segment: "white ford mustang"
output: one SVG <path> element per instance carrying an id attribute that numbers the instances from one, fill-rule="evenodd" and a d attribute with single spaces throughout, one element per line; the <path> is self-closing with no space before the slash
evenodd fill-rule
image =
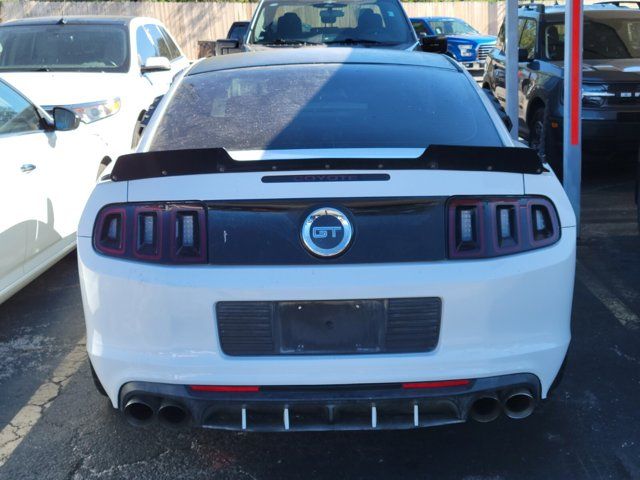
<path id="1" fill-rule="evenodd" d="M 86 208 L 78 231 L 78 254 L 88 336 L 87 345 L 97 384 L 132 423 L 160 422 L 239 430 L 298 430 L 411 428 L 475 420 L 491 421 L 503 413 L 512 418 L 524 418 L 546 397 L 561 368 L 569 344 L 576 241 L 575 217 L 560 184 L 531 150 L 514 145 L 495 110 L 467 73 L 445 56 L 369 49 L 311 48 L 233 55 L 202 61 L 186 72 L 161 102 L 137 153 L 119 158 L 109 180 L 98 184 Z"/>

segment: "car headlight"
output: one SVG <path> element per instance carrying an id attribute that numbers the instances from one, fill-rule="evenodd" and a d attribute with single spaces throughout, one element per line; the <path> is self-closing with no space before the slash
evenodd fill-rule
<path id="1" fill-rule="evenodd" d="M 120 98 L 112 98 L 112 99 L 94 102 L 73 105 L 67 106 L 77 114 L 82 122 L 88 124 L 113 115 L 119 111 L 121 107 L 121 102 Z"/>
<path id="2" fill-rule="evenodd" d="M 615 97 L 615 93 L 609 92 L 608 89 L 608 85 L 604 84 L 582 84 L 582 102 L 584 106 L 593 107 L 598 107 L 604 105 L 607 97 Z"/>
<path id="3" fill-rule="evenodd" d="M 474 46 L 469 44 L 460 44 L 458 46 L 461 56 L 466 57 L 473 56 L 473 52 Z"/>

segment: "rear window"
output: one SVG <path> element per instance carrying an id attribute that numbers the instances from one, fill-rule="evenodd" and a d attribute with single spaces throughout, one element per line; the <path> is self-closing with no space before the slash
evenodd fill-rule
<path id="1" fill-rule="evenodd" d="M 57 25 L 25 25 L 5 26 L 0 28 L 0 70 L 53 71 L 90 71 L 123 72 L 128 71 L 129 63 L 128 35 L 126 28 L 120 25 L 96 24 L 81 25 L 75 24 L 61 24 Z"/>
<path id="2" fill-rule="evenodd" d="M 234 150 L 365 148 L 425 148 L 432 144 L 488 146 L 502 145 L 497 131 L 476 91 L 460 72 L 436 68 L 389 65 L 352 64 L 344 65 L 322 64 L 248 68 L 206 73 L 185 78 L 168 106 L 152 142 L 151 150 L 163 150 L 219 147 Z"/>

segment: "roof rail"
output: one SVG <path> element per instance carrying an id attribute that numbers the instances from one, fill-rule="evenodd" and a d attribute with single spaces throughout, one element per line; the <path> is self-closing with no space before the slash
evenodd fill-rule
<path id="1" fill-rule="evenodd" d="M 545 13 L 545 5 L 541 3 L 536 3 L 532 2 L 519 5 L 519 8 L 540 13 Z"/>

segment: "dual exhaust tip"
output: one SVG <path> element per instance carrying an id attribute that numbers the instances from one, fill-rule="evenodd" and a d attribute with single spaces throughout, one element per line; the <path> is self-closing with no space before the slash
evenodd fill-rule
<path id="1" fill-rule="evenodd" d="M 188 410 L 178 403 L 168 400 L 161 400 L 153 398 L 135 396 L 128 400 L 123 409 L 124 414 L 129 423 L 135 426 L 144 426 L 149 424 L 157 417 L 160 422 L 168 426 L 175 427 L 185 426 L 189 422 L 190 416 Z"/>
<path id="2" fill-rule="evenodd" d="M 469 414 L 472 419 L 479 422 L 484 423 L 493 421 L 497 419 L 503 411 L 508 418 L 515 419 L 522 419 L 526 418 L 532 414 L 535 407 L 535 400 L 531 391 L 525 388 L 520 388 L 509 392 L 500 399 L 497 395 L 493 394 L 484 395 L 478 398 L 472 403 Z"/>

